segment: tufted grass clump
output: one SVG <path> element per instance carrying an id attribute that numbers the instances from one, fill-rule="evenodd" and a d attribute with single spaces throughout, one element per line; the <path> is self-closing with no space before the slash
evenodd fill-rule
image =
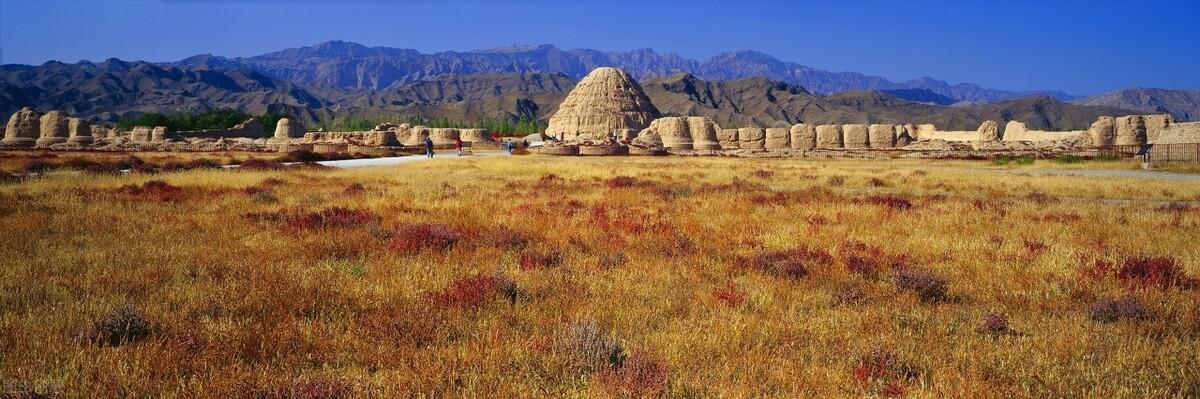
<path id="1" fill-rule="evenodd" d="M 795 248 L 786 250 L 767 252 L 762 253 L 744 260 L 742 262 L 768 274 L 780 277 L 799 279 L 808 275 L 810 270 L 824 268 L 831 264 L 833 260 L 832 256 L 825 250 L 804 248 Z"/>
<path id="2" fill-rule="evenodd" d="M 982 330 L 987 333 L 994 334 L 1006 334 L 1010 332 L 1009 320 L 1004 314 L 990 313 L 983 317 L 982 326 Z"/>
<path id="3" fill-rule="evenodd" d="M 245 213 L 242 218 L 254 222 L 267 222 L 277 224 L 289 229 L 298 230 L 312 230 L 338 228 L 354 228 L 378 221 L 379 217 L 370 211 L 340 207 L 333 207 L 315 211 L 309 211 L 298 209 L 283 209 L 272 212 Z"/>
<path id="4" fill-rule="evenodd" d="M 711 296 L 720 304 L 732 308 L 738 308 L 746 301 L 747 295 L 746 291 L 737 286 L 731 279 L 722 286 L 712 291 Z"/>
<path id="5" fill-rule="evenodd" d="M 501 273 L 497 273 L 490 275 L 477 275 L 460 278 L 453 281 L 445 288 L 429 295 L 430 299 L 436 304 L 443 306 L 464 309 L 477 309 L 483 306 L 492 299 L 501 298 L 510 303 L 514 303 L 526 295 L 516 282 L 509 277 Z"/>
<path id="6" fill-rule="evenodd" d="M 406 223 L 398 226 L 392 231 L 388 244 L 388 248 L 401 252 L 409 252 L 429 249 L 445 251 L 454 247 L 462 238 L 461 234 L 449 225 L 438 223 Z"/>
<path id="7" fill-rule="evenodd" d="M 837 287 L 832 295 L 833 303 L 837 305 L 861 305 L 867 303 L 868 296 L 865 290 L 861 284 L 854 282 L 844 282 Z"/>
<path id="8" fill-rule="evenodd" d="M 921 371 L 890 348 L 884 345 L 876 344 L 858 354 L 852 369 L 852 375 L 854 380 L 869 393 L 886 397 L 896 397 L 903 396 L 909 390 L 908 385 L 918 380 L 921 376 Z"/>
<path id="9" fill-rule="evenodd" d="M 558 349 L 567 356 L 570 364 L 576 370 L 588 372 L 611 368 L 620 367 L 626 359 L 627 354 L 624 345 L 618 340 L 593 322 L 587 321 L 576 321 L 567 326 L 556 338 Z"/>
<path id="10" fill-rule="evenodd" d="M 610 367 L 602 371 L 599 378 L 608 392 L 617 397 L 641 398 L 660 397 L 668 387 L 669 370 L 660 357 L 644 351 L 634 351 L 618 367 Z"/>
<path id="11" fill-rule="evenodd" d="M 1149 313 L 1145 306 L 1138 298 L 1130 296 L 1125 296 L 1118 298 L 1102 298 L 1090 304 L 1087 308 L 1087 316 L 1090 320 L 1102 323 L 1111 323 L 1123 320 L 1139 320 L 1149 318 Z"/>
<path id="12" fill-rule="evenodd" d="M 897 288 L 914 293 L 922 302 L 937 302 L 945 300 L 948 296 L 949 282 L 944 278 L 927 269 L 909 266 L 894 269 L 893 281 Z"/>
<path id="13" fill-rule="evenodd" d="M 94 343 L 107 346 L 119 346 L 139 341 L 149 336 L 151 332 L 151 324 L 140 310 L 128 304 L 124 304 L 116 307 L 109 312 L 95 320 L 85 332 L 85 338 Z"/>

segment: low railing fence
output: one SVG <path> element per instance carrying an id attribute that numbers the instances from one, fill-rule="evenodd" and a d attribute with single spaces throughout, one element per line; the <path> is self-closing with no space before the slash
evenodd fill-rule
<path id="1" fill-rule="evenodd" d="M 1200 161 L 1200 143 L 1181 143 L 1177 144 L 1151 144 L 1143 157 L 1144 161 L 1153 164 L 1157 163 L 1178 162 L 1196 162 Z"/>

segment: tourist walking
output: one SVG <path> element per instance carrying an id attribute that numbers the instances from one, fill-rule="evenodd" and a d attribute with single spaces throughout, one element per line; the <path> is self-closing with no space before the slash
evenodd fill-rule
<path id="1" fill-rule="evenodd" d="M 434 146 L 431 138 L 426 137 L 425 144 L 426 153 L 428 158 L 433 158 L 434 154 Z"/>
<path id="2" fill-rule="evenodd" d="M 460 138 L 456 138 L 455 142 L 455 146 L 456 152 L 458 157 L 461 157 L 463 152 L 463 142 Z"/>

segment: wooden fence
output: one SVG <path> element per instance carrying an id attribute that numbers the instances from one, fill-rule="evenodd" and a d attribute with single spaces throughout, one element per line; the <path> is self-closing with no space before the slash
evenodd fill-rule
<path id="1" fill-rule="evenodd" d="M 1200 143 L 1182 143 L 1180 144 L 1151 144 L 1143 157 L 1143 160 L 1152 164 L 1158 163 L 1179 162 L 1200 162 Z"/>
<path id="2" fill-rule="evenodd" d="M 1098 157 L 1136 160 L 1153 164 L 1157 163 L 1178 162 L 1200 162 L 1200 143 L 1185 143 L 1183 144 L 1158 144 L 1136 145 L 1118 145 L 1102 147 L 1085 148 L 1067 152 L 1066 155 L 1071 155 L 1088 158 Z"/>

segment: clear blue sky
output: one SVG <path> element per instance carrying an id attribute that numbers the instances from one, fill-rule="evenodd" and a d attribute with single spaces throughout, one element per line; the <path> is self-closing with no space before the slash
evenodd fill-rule
<path id="1" fill-rule="evenodd" d="M 481 1 L 353 1 L 333 2 L 276 0 L 238 1 L 108 1 L 0 0 L 0 63 L 40 64 L 48 60 L 71 62 L 115 57 L 127 60 L 170 61 L 201 53 L 229 56 L 248 56 L 336 39 L 376 46 L 411 48 L 426 52 L 481 49 L 508 45 L 549 43 L 560 47 L 623 50 L 648 47 L 702 60 L 720 52 L 739 49 L 759 50 L 785 60 L 827 70 L 863 72 L 901 81 L 923 76 L 1002 89 L 1060 89 L 1081 95 L 1135 86 L 1200 90 L 1200 1 L 1035 1 L 1013 0 L 977 1 L 796 1 L 792 2 L 550 1 L 485 2 Z"/>

